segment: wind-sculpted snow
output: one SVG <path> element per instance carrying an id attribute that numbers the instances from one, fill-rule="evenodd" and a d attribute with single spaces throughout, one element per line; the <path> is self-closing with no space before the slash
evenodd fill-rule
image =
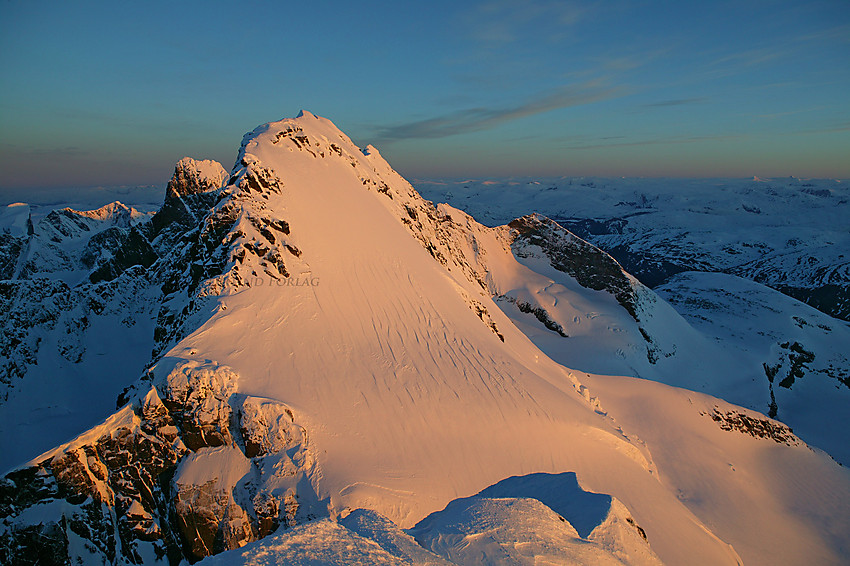
<path id="1" fill-rule="evenodd" d="M 396 564 L 442 566 L 542 564 L 626 565 L 631 564 L 656 565 L 662 563 L 649 547 L 642 529 L 634 520 L 622 504 L 609 496 L 585 492 L 579 487 L 574 474 L 534 474 L 506 479 L 474 496 L 453 501 L 443 510 L 431 514 L 412 529 L 405 531 L 386 518 L 373 511 L 358 509 L 345 514 L 336 522 L 323 520 L 282 532 L 239 550 L 224 553 L 209 561 L 210 564 L 258 564 L 265 563 L 308 564 Z"/>
<path id="2" fill-rule="evenodd" d="M 629 514 L 622 504 L 609 496 L 584 492 L 578 485 L 573 474 L 540 474 L 508 478 L 474 496 L 453 501 L 442 511 L 432 514 L 409 531 L 424 547 L 458 565 L 491 564 L 529 564 L 551 563 L 592 565 L 657 564 L 661 562 L 647 544 L 645 533 Z"/>
<path id="3" fill-rule="evenodd" d="M 542 563 L 585 564 L 662 564 L 646 543 L 646 534 L 621 503 L 606 495 L 587 492 L 581 489 L 574 473 L 538 474 L 505 479 L 473 496 L 453 501 L 444 509 L 425 518 L 410 531 L 423 546 L 459 565 L 488 563 L 497 564 L 538 564 Z"/>
<path id="4" fill-rule="evenodd" d="M 799 562 L 840 563 L 847 543 L 850 478 L 836 463 L 802 443 L 791 445 L 741 431 L 775 430 L 761 416 L 715 398 L 627 377 L 603 377 L 570 367 L 568 360 L 663 371 L 691 384 L 695 365 L 704 381 L 727 369 L 709 343 L 651 291 L 634 280 L 610 257 L 545 218 L 521 219 L 516 225 L 487 228 L 459 210 L 426 201 L 370 147 L 361 150 L 329 121 L 303 112 L 298 118 L 265 124 L 246 135 L 226 185 L 209 190 L 174 190 L 157 214 L 137 228 L 157 257 L 151 265 L 117 266 L 111 283 L 145 281 L 139 300 L 151 306 L 148 362 L 134 368 L 142 377 L 124 390 L 119 411 L 73 440 L 8 473 L 3 482 L 0 557 L 4 562 L 180 563 L 220 553 L 219 561 L 323 563 L 471 563 L 479 551 L 499 563 L 542 559 L 621 563 L 718 564 Z M 405 530 L 448 507 L 426 550 Z M 83 269 L 82 288 L 98 288 Z M 175 173 L 175 186 L 184 187 L 189 176 Z M 722 423 L 707 417 L 716 407 Z"/>

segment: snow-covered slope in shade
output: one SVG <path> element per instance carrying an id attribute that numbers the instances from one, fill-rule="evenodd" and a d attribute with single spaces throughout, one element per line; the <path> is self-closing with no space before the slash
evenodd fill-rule
<path id="1" fill-rule="evenodd" d="M 765 286 L 735 276 L 715 273 L 686 272 L 678 275 L 657 289 L 660 295 L 676 307 L 694 327 L 716 342 L 728 358 L 734 359 L 738 367 L 738 382 L 748 375 L 760 391 L 760 398 L 770 400 L 766 412 L 793 427 L 795 432 L 810 443 L 824 449 L 843 465 L 850 465 L 850 446 L 848 442 L 850 394 L 850 323 L 832 318 L 809 306 Z M 713 386 L 710 392 L 737 404 L 750 405 L 753 398 L 744 387 L 736 387 L 733 380 L 722 390 Z"/>
<path id="2" fill-rule="evenodd" d="M 149 284 L 127 277 L 92 285 L 88 276 L 100 268 L 115 264 L 115 252 L 121 242 L 136 234 L 135 224 L 145 218 L 132 208 L 116 202 L 92 211 L 78 211 L 67 208 L 54 210 L 34 224 L 26 214 L 23 231 L 0 233 L 0 307 L 4 313 L 0 321 L 0 434 L 4 438 L 0 458 L 0 469 L 5 470 L 93 425 L 115 410 L 115 396 L 135 379 L 150 357 L 156 312 Z"/>
<path id="3" fill-rule="evenodd" d="M 6 551 L 47 531 L 32 522 L 32 515 L 64 497 L 65 524 L 86 523 L 89 543 L 72 549 L 89 560 L 163 561 L 180 556 L 193 559 L 237 547 L 282 528 L 259 554 L 278 548 L 325 548 L 317 540 L 342 541 L 355 556 L 400 556 L 379 544 L 395 526 L 367 536 L 345 521 L 363 509 L 376 512 L 406 530 L 436 512 L 449 512 L 417 534 L 423 541 L 439 540 L 460 519 L 469 537 L 499 523 L 483 552 L 516 542 L 523 524 L 545 522 L 548 540 L 524 540 L 539 549 L 567 540 L 612 558 L 623 549 L 635 563 L 663 563 L 759 564 L 796 563 L 804 557 L 821 564 L 840 563 L 848 547 L 850 476 L 824 454 L 812 451 L 782 425 L 718 399 L 628 377 L 596 377 L 558 365 L 537 348 L 492 300 L 492 289 L 510 276 L 546 278 L 515 258 L 510 229 L 489 230 L 425 201 L 370 146 L 362 152 L 329 121 L 304 112 L 299 118 L 266 124 L 245 136 L 235 170 L 185 245 L 190 266 L 176 281 L 159 360 L 126 397 L 131 402 L 108 422 L 8 475 L 0 487 Z M 550 491 L 579 489 L 611 498 L 611 521 L 595 541 L 576 518 L 571 531 L 539 495 L 485 491 L 510 477 L 574 473 Z M 457 516 L 452 501 L 489 492 Z M 471 559 L 436 543 L 430 549 L 462 563 Z M 54 527 L 72 542 L 83 536 L 54 518 Z M 600 290 L 599 300 L 625 310 L 620 300 Z M 562 298 L 569 301 L 570 282 L 564 278 Z M 516 545 L 512 556 L 529 558 Z"/>
<path id="4" fill-rule="evenodd" d="M 162 257 L 181 247 L 180 236 L 196 228 L 197 221 L 192 210 L 202 206 L 205 214 L 209 207 L 201 193 L 220 187 L 227 174 L 218 163 L 185 159 L 178 162 L 167 192 L 186 198 L 167 197 L 156 216 L 142 213 L 117 201 L 93 210 L 54 209 L 35 221 L 28 204 L 9 206 L 0 217 L 0 303 L 4 314 L 0 322 L 0 433 L 4 441 L 0 456 L 0 469 L 4 471 L 98 423 L 115 409 L 115 399 L 151 361 L 162 313 L 163 284 L 188 265 L 161 261 Z"/>
<path id="5" fill-rule="evenodd" d="M 0 232 L 7 234 L 13 237 L 24 237 L 28 234 L 30 221 L 30 206 L 26 203 L 12 203 L 0 209 Z"/>

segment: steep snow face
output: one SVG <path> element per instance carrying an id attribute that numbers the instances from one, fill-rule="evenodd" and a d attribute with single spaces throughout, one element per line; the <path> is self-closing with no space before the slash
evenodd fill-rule
<path id="1" fill-rule="evenodd" d="M 276 553 L 286 559 L 319 548 L 328 562 L 352 559 L 433 563 L 473 560 L 440 543 L 427 552 L 402 531 L 433 513 L 449 510 L 421 540 L 446 540 L 447 526 L 462 522 L 468 542 L 494 526 L 493 537 L 479 548 L 486 554 L 504 546 L 517 560 L 549 555 L 561 543 L 593 560 L 624 555 L 636 563 L 664 563 L 765 564 L 808 554 L 823 563 L 840 563 L 847 540 L 850 479 L 832 460 L 812 451 L 780 424 L 719 400 L 641 380 L 596 377 L 558 365 L 533 344 L 492 299 L 545 302 L 530 291 L 545 288 L 576 312 L 591 305 L 650 333 L 652 297 L 607 259 L 553 228 L 539 233 L 573 243 L 565 248 L 609 266 L 602 289 L 588 288 L 593 275 L 570 269 L 543 240 L 535 244 L 519 227 L 485 228 L 460 211 L 426 202 L 370 147 L 362 152 L 329 121 L 304 112 L 297 118 L 263 125 L 245 136 L 236 165 L 223 189 L 167 199 L 144 233 L 158 259 L 152 267 L 163 294 L 157 318 L 155 364 L 123 398 L 132 402 L 101 425 L 6 476 L 0 490 L 4 520 L 0 548 L 8 556 L 26 556 L 43 539 L 58 541 L 69 561 L 86 549 L 98 560 L 157 561 L 191 559 L 237 548 L 277 529 L 298 525 L 235 555 L 259 561 Z M 508 478 L 572 472 L 545 491 L 596 494 L 610 506 L 587 520 L 581 497 L 548 498 L 535 489 L 487 490 Z M 546 540 L 526 537 L 518 547 L 522 524 L 546 524 Z M 566 328 L 559 310 L 536 312 L 530 314 Z M 457 516 L 451 502 L 477 494 L 482 496 Z M 814 484 L 806 493 L 815 512 L 805 512 L 798 485 Z M 34 520 L 49 506 L 52 519 Z M 74 525 L 85 524 L 89 535 L 78 535 Z M 650 351 L 643 341 L 638 352 L 645 359 Z M 757 479 L 765 488 L 746 488 Z"/>
<path id="2" fill-rule="evenodd" d="M 606 421 L 593 413 L 574 389 L 565 371 L 544 357 L 509 322 L 481 289 L 452 277 L 424 249 L 386 205 L 409 185 L 390 187 L 390 167 L 374 152 L 365 155 L 328 121 L 306 114 L 297 119 L 262 126 L 246 138 L 240 160 L 243 170 L 235 172 L 236 183 L 254 171 L 270 171 L 278 181 L 280 194 L 265 190 L 267 208 L 291 227 L 285 241 L 302 253 L 286 262 L 287 279 L 264 257 L 248 257 L 238 270 L 252 288 L 223 299 L 223 310 L 168 355 L 225 359 L 241 375 L 240 390 L 247 394 L 285 400 L 296 412 L 323 455 L 319 496 L 329 496 L 335 510 L 368 506 L 407 526 L 459 493 L 471 493 L 504 477 L 533 471 L 555 460 L 573 459 L 555 446 L 572 437 L 581 444 L 585 428 L 610 428 Z M 499 445 L 483 441 L 499 430 Z M 510 457 L 498 456 L 509 445 L 513 452 Z M 288 282 L 311 281 L 312 285 L 292 285 Z"/>

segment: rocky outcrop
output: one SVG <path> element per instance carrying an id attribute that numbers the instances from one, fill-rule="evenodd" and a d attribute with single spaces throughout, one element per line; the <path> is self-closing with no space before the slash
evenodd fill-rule
<path id="1" fill-rule="evenodd" d="M 701 412 L 700 414 L 709 416 L 723 431 L 734 431 L 758 438 L 770 439 L 777 443 L 792 446 L 802 445 L 802 441 L 794 434 L 791 428 L 777 421 L 750 415 L 740 411 L 729 411 L 723 412 L 716 405 L 711 413 Z"/>
<path id="2" fill-rule="evenodd" d="M 637 304 L 639 300 L 636 294 L 634 281 L 612 257 L 598 248 L 575 236 L 552 220 L 536 213 L 512 221 L 508 225 L 515 233 L 512 247 L 517 257 L 526 257 L 533 253 L 528 247 L 534 246 L 539 247 L 554 268 L 571 276 L 582 286 L 590 289 L 607 292 L 614 296 L 636 321 L 639 322 Z"/>
<path id="3" fill-rule="evenodd" d="M 4 563 L 27 564 L 99 563 L 108 564 L 119 562 L 138 563 L 151 558 L 174 563 L 180 555 L 179 544 L 168 521 L 167 498 L 163 474 L 172 469 L 185 450 L 176 440 L 177 432 L 169 422 L 167 413 L 159 410 L 162 404 L 153 392 L 136 410 L 129 406 L 118 412 L 87 438 L 76 441 L 44 456 L 29 466 L 8 474 L 0 487 L 0 512 L 3 518 L 0 533 L 0 558 Z M 45 543 L 52 549 L 50 556 L 44 556 L 41 546 Z"/>
<path id="4" fill-rule="evenodd" d="M 158 257 L 151 245 L 143 235 L 134 227 L 126 230 L 111 228 L 97 234 L 90 239 L 84 252 L 83 263 L 90 263 L 95 266 L 89 277 L 92 283 L 97 283 L 101 281 L 110 281 L 116 278 L 129 268 L 138 265 L 146 268 L 153 264 Z"/>
<path id="5" fill-rule="evenodd" d="M 174 173 L 166 188 L 166 199 L 179 198 L 195 194 L 211 191 L 222 187 L 227 179 L 227 173 L 219 162 L 208 160 L 196 160 L 185 156 L 176 164 Z"/>
<path id="6" fill-rule="evenodd" d="M 153 385 L 101 425 L 6 476 L 0 484 L 0 561 L 6 564 L 63 564 L 168 563 L 173 565 L 244 545 L 285 525 L 289 526 L 324 512 L 306 480 L 313 466 L 304 429 L 297 424 L 292 410 L 278 402 L 233 395 L 237 375 L 227 368 L 213 364 L 185 363 L 162 378 L 142 381 Z"/>

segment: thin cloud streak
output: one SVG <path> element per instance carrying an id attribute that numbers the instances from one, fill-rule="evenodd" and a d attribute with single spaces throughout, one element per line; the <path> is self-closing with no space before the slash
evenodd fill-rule
<path id="1" fill-rule="evenodd" d="M 18 158 L 35 158 L 40 159 L 49 157 L 52 158 L 73 158 L 91 155 L 91 151 L 83 149 L 77 146 L 62 146 L 38 147 L 26 146 L 10 143 L 0 143 L 0 151 L 10 156 L 15 156 Z"/>
<path id="2" fill-rule="evenodd" d="M 493 47 L 513 43 L 528 33 L 527 27 L 532 26 L 539 34 L 544 26 L 556 28 L 548 33 L 550 41 L 556 41 L 563 38 L 568 31 L 579 23 L 586 15 L 588 8 L 581 3 L 546 0 L 495 0 L 481 3 L 469 10 L 463 19 L 470 38 L 486 46 Z"/>
<path id="3" fill-rule="evenodd" d="M 568 87 L 524 103 L 518 106 L 505 108 L 475 108 L 399 125 L 382 127 L 377 128 L 375 138 L 377 143 L 383 143 L 411 139 L 435 139 L 491 129 L 508 122 L 527 117 L 563 108 L 588 104 L 613 98 L 622 94 L 622 89 L 614 88 L 601 89 L 584 87 L 574 88 Z"/>
<path id="4" fill-rule="evenodd" d="M 670 100 L 666 100 L 652 103 L 644 104 L 643 107 L 648 108 L 665 107 L 686 105 L 695 104 L 699 104 L 705 102 L 707 99 L 703 97 L 698 97 L 696 98 L 676 99 Z"/>
<path id="5" fill-rule="evenodd" d="M 633 147 L 690 143 L 709 141 L 727 141 L 748 138 L 748 135 L 728 134 L 730 135 L 715 135 L 680 137 L 672 137 L 663 139 L 645 140 L 640 140 L 632 142 L 606 143 L 600 143 L 578 144 L 567 147 L 564 149 L 573 150 L 602 149 L 606 148 Z M 599 138 L 602 140 L 615 138 Z"/>

